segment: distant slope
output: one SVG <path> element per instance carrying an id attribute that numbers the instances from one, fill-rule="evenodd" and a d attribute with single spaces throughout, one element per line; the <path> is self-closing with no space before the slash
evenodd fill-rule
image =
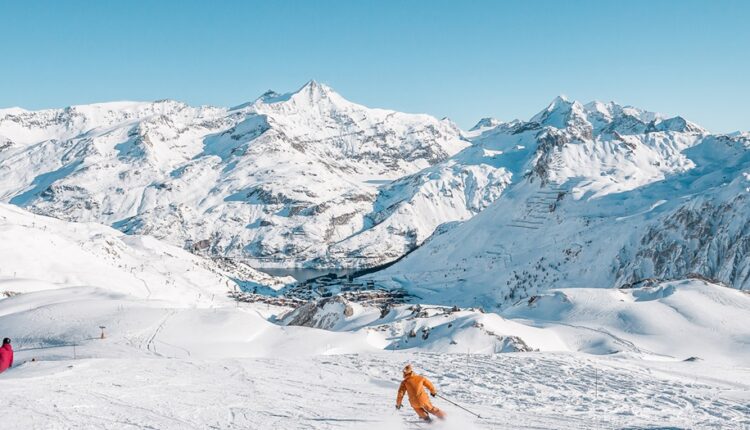
<path id="1" fill-rule="evenodd" d="M 401 286 L 429 302 L 502 308 L 552 287 L 616 287 L 642 282 L 648 278 L 681 279 L 695 274 L 741 289 L 750 289 L 750 256 L 747 252 L 748 199 L 750 159 L 750 141 L 743 135 L 713 135 L 681 118 L 663 119 L 656 115 L 611 104 L 592 103 L 587 106 L 557 98 L 548 108 L 530 121 L 504 124 L 479 133 L 471 150 L 498 151 L 515 178 L 523 177 L 510 185 L 496 202 L 468 221 L 431 238 L 425 245 L 384 271 L 367 276 L 385 283 Z"/>
<path id="2" fill-rule="evenodd" d="M 110 228 L 93 223 L 72 223 L 35 215 L 10 205 L 0 203 L 0 290 L 8 295 L 74 287 L 93 287 L 135 298 L 161 300 L 181 306 L 213 306 L 231 302 L 227 295 L 240 281 L 274 286 L 291 280 L 274 278 L 242 265 L 223 266 L 147 236 L 129 236 Z"/>
<path id="3" fill-rule="evenodd" d="M 750 329 L 745 322 L 750 312 L 750 294 L 698 280 L 684 280 L 668 282 L 648 287 L 625 289 L 578 288 L 558 289 L 524 300 L 506 310 L 503 315 L 555 333 L 573 350 L 596 354 L 608 354 L 631 352 L 648 359 L 681 360 L 692 358 L 742 365 L 750 361 Z"/>

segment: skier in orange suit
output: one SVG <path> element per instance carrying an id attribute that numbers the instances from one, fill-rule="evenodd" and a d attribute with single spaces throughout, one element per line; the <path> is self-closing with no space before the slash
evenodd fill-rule
<path id="1" fill-rule="evenodd" d="M 429 414 L 434 415 L 441 419 L 444 419 L 445 413 L 432 405 L 425 389 L 426 388 L 434 398 L 438 393 L 433 384 L 425 377 L 414 373 L 411 365 L 409 363 L 403 370 L 403 380 L 400 385 L 398 392 L 396 406 L 397 410 L 401 408 L 404 394 L 408 392 L 409 403 L 423 421 L 431 421 Z"/>

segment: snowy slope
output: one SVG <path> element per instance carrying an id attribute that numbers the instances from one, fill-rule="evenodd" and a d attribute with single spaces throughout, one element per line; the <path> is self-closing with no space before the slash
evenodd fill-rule
<path id="1" fill-rule="evenodd" d="M 572 351 L 599 355 L 624 354 L 645 359 L 679 361 L 694 357 L 719 363 L 743 365 L 750 362 L 750 327 L 746 324 L 750 309 L 750 294 L 700 280 L 683 280 L 663 283 L 655 286 L 623 289 L 585 288 L 554 289 L 518 302 L 498 313 L 486 313 L 478 309 L 462 309 L 428 305 L 405 305 L 393 307 L 387 313 L 378 308 L 364 306 L 335 297 L 309 303 L 284 316 L 283 322 L 288 325 L 299 325 L 349 333 L 366 333 L 371 344 L 381 349 L 430 351 L 444 353 L 493 353 L 527 351 Z"/>
<path id="2" fill-rule="evenodd" d="M 579 288 L 557 289 L 521 302 L 503 312 L 506 317 L 555 332 L 572 350 L 596 354 L 609 354 L 631 352 L 650 359 L 686 359 L 694 357 L 715 362 L 733 363 L 740 365 L 750 362 L 750 331 L 746 323 L 750 310 L 750 295 L 725 287 L 694 280 L 666 282 L 657 286 L 628 289 L 595 289 Z"/>
<path id="3" fill-rule="evenodd" d="M 235 265 L 227 266 L 191 254 L 186 251 L 147 236 L 129 236 L 107 227 L 92 223 L 72 223 L 33 214 L 10 205 L 0 204 L 0 290 L 10 294 L 83 286 L 104 289 L 113 293 L 144 299 L 167 300 L 181 306 L 216 306 L 222 303 L 231 303 L 226 295 L 240 283 L 277 286 L 292 280 L 283 278 L 274 278 L 246 266 Z"/>
<path id="4" fill-rule="evenodd" d="M 477 199 L 496 196 L 497 190 L 482 191 L 490 172 L 460 169 L 451 174 L 466 185 L 469 202 L 454 198 L 436 208 L 426 197 L 445 188 L 445 184 L 425 184 L 422 191 L 408 189 L 403 196 L 392 196 L 393 187 L 381 195 L 380 186 L 441 162 L 469 145 L 455 124 L 428 116 L 368 108 L 349 102 L 327 86 L 311 81 L 296 92 L 280 95 L 270 91 L 253 102 L 233 108 L 191 107 L 175 101 L 110 103 L 32 112 L 14 108 L 0 112 L 0 199 L 40 213 L 69 220 L 101 222 L 129 233 L 150 234 L 195 252 L 248 260 L 259 266 L 370 266 L 398 258 L 430 235 L 438 224 L 470 217 L 482 203 Z M 393 198 L 414 208 L 394 210 Z"/>
<path id="5" fill-rule="evenodd" d="M 512 311 L 513 320 L 473 311 L 447 311 L 425 305 L 416 314 L 403 306 L 378 319 L 371 309 L 358 307 L 326 329 L 274 325 L 262 315 L 284 311 L 264 309 L 262 305 L 211 302 L 211 307 L 185 306 L 181 301 L 148 299 L 101 288 L 54 286 L 0 300 L 0 332 L 15 339 L 16 366 L 0 375 L 0 386 L 5 398 L 0 417 L 18 428 L 118 428 L 149 425 L 164 428 L 257 428 L 274 427 L 322 429 L 345 428 L 420 428 L 409 409 L 397 413 L 393 408 L 399 368 L 410 361 L 434 381 L 441 393 L 482 415 L 479 420 L 439 398 L 434 401 L 450 415 L 438 428 L 558 428 L 567 429 L 654 426 L 742 428 L 747 425 L 750 377 L 746 368 L 749 330 L 740 317 L 750 309 L 750 299 L 741 292 L 697 282 L 630 291 L 570 289 L 518 305 Z M 500 354 L 498 334 L 516 337 L 543 351 Z M 657 350 L 677 346 L 681 348 L 669 356 Z M 324 313 L 341 315 L 342 309 L 324 308 Z M 394 352 L 377 352 L 395 342 Z M 105 326 L 106 339 L 99 339 L 100 326 Z M 157 290 L 170 290 L 170 286 L 154 284 Z M 565 352 L 577 349 L 598 355 Z M 404 333 L 414 330 L 416 338 Z"/>
<path id="6" fill-rule="evenodd" d="M 439 398 L 433 402 L 448 413 L 447 421 L 429 426 L 438 429 L 611 429 L 634 428 L 703 428 L 742 429 L 750 425 L 747 406 L 750 377 L 748 370 L 696 363 L 633 362 L 614 358 L 592 358 L 579 355 L 552 355 L 532 353 L 479 356 L 388 353 L 384 354 L 325 356 L 311 358 L 277 357 L 265 359 L 157 359 L 140 357 L 30 362 L 0 376 L 0 387 L 4 394 L 4 407 L 0 409 L 0 419 L 21 428 L 99 428 L 108 429 L 157 427 L 161 429 L 246 428 L 331 429 L 424 429 L 408 406 L 397 412 L 394 407 L 399 369 L 408 361 L 434 381 L 442 394 L 484 417 L 480 420 Z M 22 353 L 19 360 L 27 360 L 31 353 Z"/>
<path id="7" fill-rule="evenodd" d="M 568 347 L 556 334 L 503 318 L 496 314 L 485 314 L 475 309 L 455 309 L 431 306 L 397 306 L 384 313 L 378 308 L 364 306 L 338 298 L 333 298 L 307 304 L 283 316 L 282 322 L 288 326 L 305 326 L 345 333 L 365 333 L 369 342 L 380 349 L 427 351 L 446 353 L 498 353 L 540 350 L 549 351 L 569 351 Z"/>
<path id="8" fill-rule="evenodd" d="M 449 305 L 484 306 L 489 309 L 503 308 L 553 287 L 617 287 L 699 276 L 740 289 L 749 288 L 750 259 L 747 253 L 748 198 L 750 162 L 750 140 L 740 134 L 731 136 L 713 135 L 681 118 L 663 119 L 656 115 L 611 104 L 581 104 L 558 99 L 529 122 L 498 126 L 474 138 L 475 146 L 464 151 L 495 150 L 515 179 L 496 202 L 467 222 L 439 233 L 396 265 L 368 277 L 384 284 L 404 287 L 427 302 Z"/>

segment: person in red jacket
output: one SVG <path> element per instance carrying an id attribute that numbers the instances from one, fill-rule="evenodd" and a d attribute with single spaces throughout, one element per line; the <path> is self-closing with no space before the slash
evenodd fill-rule
<path id="1" fill-rule="evenodd" d="M 421 419 L 427 421 L 431 421 L 429 414 L 432 414 L 441 419 L 445 419 L 445 413 L 438 408 L 432 405 L 425 390 L 426 388 L 434 398 L 437 394 L 437 391 L 432 383 L 425 377 L 414 373 L 412 367 L 409 363 L 403 370 L 403 375 L 404 379 L 400 385 L 397 396 L 396 407 L 399 410 L 402 406 L 402 401 L 405 394 L 408 394 L 410 404 Z"/>
<path id="2" fill-rule="evenodd" d="M 13 363 L 13 349 L 11 345 L 11 339 L 5 338 L 0 349 L 0 373 L 11 367 Z"/>

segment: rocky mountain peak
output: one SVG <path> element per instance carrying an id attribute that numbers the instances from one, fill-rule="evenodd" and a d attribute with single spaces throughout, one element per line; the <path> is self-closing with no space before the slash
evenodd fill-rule
<path id="1" fill-rule="evenodd" d="M 495 118 L 490 117 L 486 117 L 479 120 L 469 131 L 477 131 L 483 129 L 487 129 L 496 127 L 504 123 L 503 122 Z"/>
<path id="2" fill-rule="evenodd" d="M 573 124 L 588 124 L 584 107 L 580 102 L 568 100 L 566 96 L 556 96 L 546 108 L 534 116 L 531 120 L 544 126 L 549 126 L 561 129 L 565 128 Z"/>

